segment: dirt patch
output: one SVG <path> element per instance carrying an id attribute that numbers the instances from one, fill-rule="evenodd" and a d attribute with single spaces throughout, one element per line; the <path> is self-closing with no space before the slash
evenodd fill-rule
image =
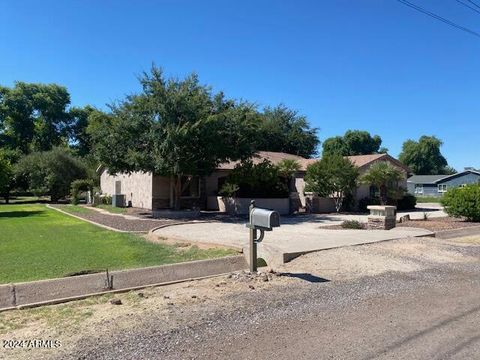
<path id="1" fill-rule="evenodd" d="M 480 223 L 470 222 L 462 219 L 458 219 L 449 217 L 442 218 L 438 218 L 425 220 L 412 220 L 402 223 L 397 224 L 398 227 L 408 227 L 423 228 L 432 231 L 450 230 L 474 226 L 480 226 Z"/>

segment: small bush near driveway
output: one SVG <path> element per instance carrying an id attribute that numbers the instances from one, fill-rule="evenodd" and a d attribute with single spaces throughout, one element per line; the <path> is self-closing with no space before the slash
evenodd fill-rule
<path id="1" fill-rule="evenodd" d="M 457 217 L 463 217 L 470 221 L 476 222 L 480 222 L 480 183 L 463 187 L 454 188 L 445 193 L 442 199 L 442 203 L 445 208 L 445 210 L 450 216 Z"/>
<path id="2" fill-rule="evenodd" d="M 347 229 L 365 229 L 365 225 L 360 222 L 355 220 L 345 220 L 341 225 L 342 228 Z"/>

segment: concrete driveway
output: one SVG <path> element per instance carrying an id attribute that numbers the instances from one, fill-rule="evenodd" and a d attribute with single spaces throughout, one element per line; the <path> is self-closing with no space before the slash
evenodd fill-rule
<path id="1" fill-rule="evenodd" d="M 355 219 L 361 221 L 366 221 L 367 215 L 338 215 L 305 215 L 282 217 L 280 227 L 271 232 L 266 232 L 264 241 L 258 246 L 258 256 L 263 258 L 272 266 L 284 263 L 297 256 L 305 253 L 333 248 L 363 244 L 410 237 L 430 236 L 434 233 L 427 230 L 403 227 L 390 230 L 338 230 L 323 228 L 328 225 L 338 224 L 347 219 Z M 152 232 L 157 236 L 197 243 L 213 244 L 247 250 L 249 235 L 245 220 L 237 222 L 193 222 L 165 227 Z"/>

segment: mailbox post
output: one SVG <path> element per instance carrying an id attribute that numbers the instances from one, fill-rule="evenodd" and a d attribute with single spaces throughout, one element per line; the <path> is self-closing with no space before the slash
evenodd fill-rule
<path id="1" fill-rule="evenodd" d="M 257 208 L 255 206 L 255 201 L 252 199 L 249 209 L 249 223 L 246 225 L 249 229 L 249 263 L 251 272 L 257 272 L 257 244 L 263 240 L 264 236 L 264 231 L 272 231 L 272 227 L 280 227 L 280 216 L 278 212 L 265 209 Z M 260 231 L 260 235 L 257 239 L 258 229 Z"/>
<path id="2" fill-rule="evenodd" d="M 249 256 L 250 272 L 256 272 L 257 270 L 257 245 L 255 241 L 257 234 L 257 230 L 252 226 L 250 226 L 249 231 Z M 249 224 L 252 225 L 252 212 L 255 207 L 255 202 L 253 199 L 249 207 Z"/>

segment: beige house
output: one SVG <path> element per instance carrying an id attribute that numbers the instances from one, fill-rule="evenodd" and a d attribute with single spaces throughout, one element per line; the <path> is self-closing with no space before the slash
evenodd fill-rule
<path id="1" fill-rule="evenodd" d="M 106 168 L 100 166 L 97 171 L 101 174 L 100 183 L 102 193 L 108 195 L 121 194 L 125 196 L 126 205 L 151 210 L 173 208 L 173 181 L 168 177 L 141 172 L 125 173 L 111 175 Z M 219 206 L 217 196 L 219 191 L 225 182 L 228 174 L 239 162 L 229 162 L 220 165 L 210 176 L 192 178 L 182 194 L 181 199 L 182 208 L 195 208 L 213 210 L 218 210 Z M 304 190 L 305 186 L 304 178 L 307 166 L 318 159 L 306 159 L 302 157 L 286 153 L 261 151 L 252 159 L 255 164 L 267 159 L 274 164 L 278 164 L 282 159 L 294 159 L 300 164 L 300 170 L 295 174 L 294 179 L 293 189 L 298 195 L 301 207 L 305 207 L 307 202 Z M 388 154 L 374 154 L 347 157 L 360 169 L 361 175 L 375 162 L 384 161 L 388 162 L 400 169 L 404 175 L 404 180 L 399 185 L 406 188 L 409 169 Z M 370 195 L 371 191 L 370 187 L 366 185 L 360 185 L 356 192 L 355 199 L 359 200 Z M 332 209 L 322 209 L 327 212 Z"/>

